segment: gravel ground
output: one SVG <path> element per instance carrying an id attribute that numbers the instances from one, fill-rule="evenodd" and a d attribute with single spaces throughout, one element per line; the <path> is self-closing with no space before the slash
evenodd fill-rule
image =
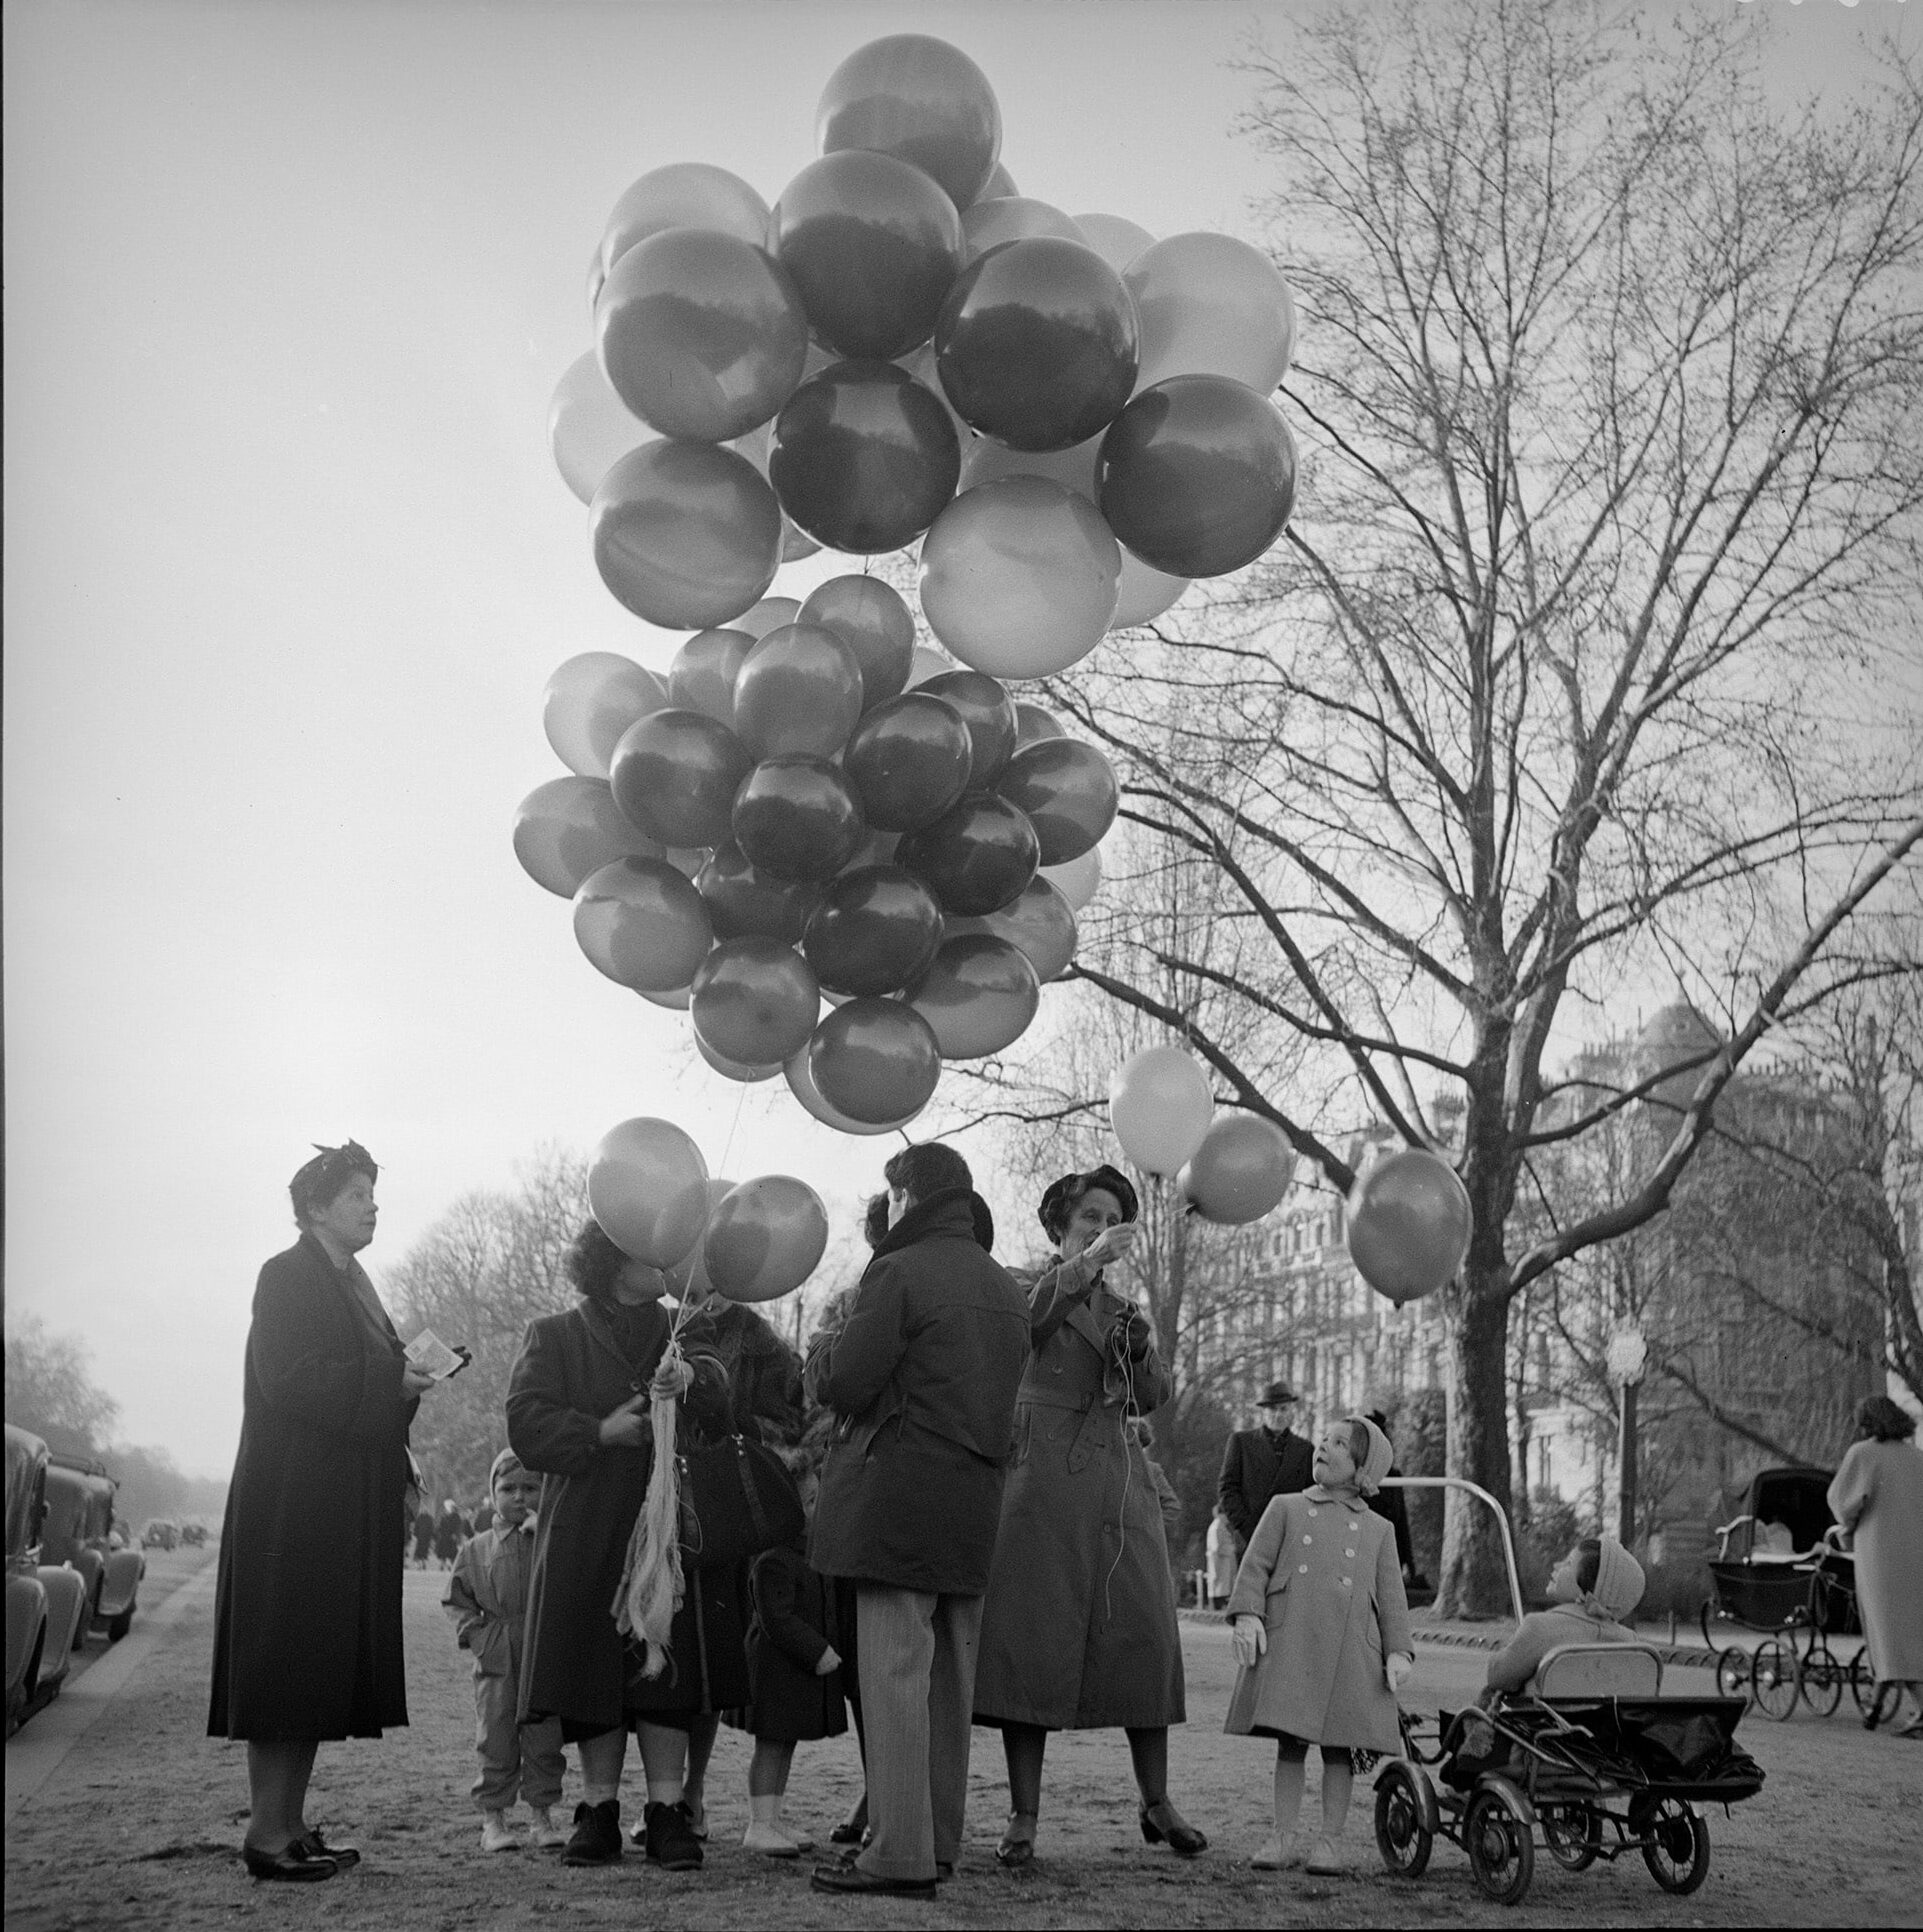
<path id="1" fill-rule="evenodd" d="M 724 1730 L 711 1775 L 709 1863 L 701 1874 L 665 1875 L 633 1855 L 615 1869 L 567 1871 L 551 1853 L 481 1854 L 467 1790 L 472 1777 L 470 1681 L 438 1607 L 440 1571 L 407 1573 L 411 1727 L 380 1742 L 323 1746 L 309 1816 L 366 1853 L 362 1868 L 316 1887 L 255 1886 L 236 1859 L 246 1787 L 242 1749 L 203 1737 L 212 1595 L 191 1551 L 155 1565 L 142 1614 L 153 1616 L 169 1583 L 186 1588 L 169 1627 L 49 1775 L 17 1755 L 43 1717 L 10 1742 L 5 1926 L 19 1932 L 148 1925 L 186 1932 L 259 1921 L 293 1928 L 575 1926 L 951 1926 L 1496 1925 L 1561 1917 L 1606 1925 L 1923 1925 L 1923 1746 L 1861 1731 L 1848 1704 L 1833 1718 L 1746 1719 L 1740 1737 L 1770 1775 L 1759 1797 L 1711 1819 L 1714 1869 L 1700 1893 L 1674 1900 L 1656 1889 L 1638 1857 L 1570 1876 L 1544 1858 L 1521 1916 L 1482 1901 L 1459 1850 L 1441 1843 L 1421 1881 L 1392 1881 L 1379 1869 L 1364 1786 L 1346 1837 L 1354 1870 L 1337 1880 L 1253 1874 L 1245 1862 L 1264 1836 L 1270 1760 L 1265 1744 L 1220 1735 L 1232 1674 L 1226 1632 L 1207 1621 L 1184 1621 L 1191 1721 L 1172 1738 L 1172 1789 L 1185 1814 L 1212 1837 L 1211 1851 L 1188 1865 L 1140 1841 L 1125 1744 L 1119 1733 L 1059 1737 L 1051 1742 L 1040 1858 L 1025 1875 L 1000 1873 L 991 1855 L 1005 1801 L 997 1738 L 977 1731 L 969 1835 L 960 1872 L 935 1903 L 840 1901 L 808 1890 L 808 1861 L 782 1865 L 741 1851 L 748 1740 Z M 789 1802 L 790 1820 L 823 1835 L 859 1789 L 852 1738 L 799 1749 Z M 1480 1681 L 1484 1655 L 1461 1645 L 1423 1644 L 1411 1699 L 1418 1708 L 1460 1704 Z M 1676 1670 L 1671 1688 L 1708 1692 L 1706 1673 Z"/>

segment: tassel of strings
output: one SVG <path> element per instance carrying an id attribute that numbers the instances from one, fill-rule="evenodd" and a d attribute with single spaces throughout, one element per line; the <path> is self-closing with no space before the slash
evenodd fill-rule
<path id="1" fill-rule="evenodd" d="M 656 1396 L 650 1404 L 654 1457 L 646 1496 L 630 1538 L 622 1574 L 611 1608 L 618 1631 L 642 1647 L 641 1676 L 656 1680 L 668 1666 L 671 1627 L 685 1599 L 685 1578 L 680 1545 L 680 1466 L 676 1451 L 678 1396 Z M 663 1361 L 678 1370 L 683 1360 L 677 1344 L 682 1310 L 678 1312 Z"/>

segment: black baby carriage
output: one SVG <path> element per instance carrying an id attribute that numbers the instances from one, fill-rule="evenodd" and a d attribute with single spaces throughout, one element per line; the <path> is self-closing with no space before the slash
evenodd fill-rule
<path id="1" fill-rule="evenodd" d="M 1705 1643 L 1716 1655 L 1717 1688 L 1730 1695 L 1746 1695 L 1767 1715 L 1782 1722 L 1792 1715 L 1800 1701 L 1821 1716 L 1835 1712 L 1847 1685 L 1861 1714 L 1870 1713 L 1876 1693 L 1861 1646 L 1842 1658 L 1827 1639 L 1859 1635 L 1853 1557 L 1838 1546 L 1838 1533 L 1825 1496 L 1833 1472 L 1808 1466 L 1760 1471 L 1752 1483 L 1746 1511 L 1718 1531 L 1718 1549 L 1708 1564 L 1713 1590 L 1699 1618 Z M 1735 1643 L 1719 1644 L 1712 1626 L 1722 1620 L 1766 1635 L 1752 1650 Z"/>

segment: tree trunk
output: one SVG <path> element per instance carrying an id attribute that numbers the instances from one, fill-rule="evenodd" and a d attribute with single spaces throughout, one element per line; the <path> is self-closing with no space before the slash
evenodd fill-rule
<path id="1" fill-rule="evenodd" d="M 1493 1270 L 1472 1244 L 1464 1288 L 1445 1291 L 1456 1297 L 1450 1335 L 1454 1379 L 1448 1419 L 1448 1470 L 1485 1488 L 1507 1513 L 1512 1503 L 1506 1396 L 1507 1301 L 1499 1285 L 1506 1273 L 1498 1256 Z M 1485 1502 L 1451 1491 L 1447 1500 L 1441 1570 L 1436 1608 L 1442 1616 L 1509 1616 L 1511 1607 L 1501 1529 Z"/>

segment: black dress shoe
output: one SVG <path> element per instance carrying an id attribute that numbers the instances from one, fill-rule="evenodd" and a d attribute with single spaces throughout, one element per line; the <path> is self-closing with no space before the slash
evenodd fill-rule
<path id="1" fill-rule="evenodd" d="M 305 1849 L 305 1841 L 296 1840 L 277 1853 L 268 1853 L 244 1844 L 241 1851 L 245 1868 L 254 1879 L 262 1881 L 315 1882 L 335 1876 L 339 1868 L 333 1858 L 311 1856 Z"/>
<path id="2" fill-rule="evenodd" d="M 646 1857 L 668 1871 L 698 1870 L 704 1862 L 703 1846 L 694 1831 L 688 1805 L 684 1801 L 673 1804 L 650 1802 L 645 1806 Z"/>
<path id="3" fill-rule="evenodd" d="M 811 1879 L 813 1889 L 834 1894 L 900 1897 L 931 1899 L 936 1895 L 937 1881 L 934 1877 L 923 1879 L 898 1879 L 873 1875 L 852 1862 L 816 1866 Z"/>
<path id="4" fill-rule="evenodd" d="M 1154 1805 L 1142 1804 L 1139 1811 L 1139 1820 L 1143 1838 L 1152 1845 L 1165 1842 L 1180 1856 L 1193 1857 L 1206 1850 L 1208 1842 L 1204 1834 L 1187 1824 L 1171 1803 L 1164 1799 Z"/>
<path id="5" fill-rule="evenodd" d="M 868 1835 L 867 1826 L 849 1821 L 834 1826 L 828 1835 L 829 1843 L 858 1847 L 867 1842 Z"/>
<path id="6" fill-rule="evenodd" d="M 361 1852 L 356 1847 L 330 1845 L 325 1842 L 319 1828 L 309 1830 L 303 1839 L 295 1841 L 309 1857 L 331 1859 L 342 1871 L 357 1866 L 361 1861 Z"/>
<path id="7" fill-rule="evenodd" d="M 618 1862 L 622 1856 L 618 1800 L 611 1799 L 591 1805 L 585 1802 L 578 1803 L 574 1813 L 574 1828 L 562 1855 L 562 1863 L 571 1866 L 594 1866 Z"/>

